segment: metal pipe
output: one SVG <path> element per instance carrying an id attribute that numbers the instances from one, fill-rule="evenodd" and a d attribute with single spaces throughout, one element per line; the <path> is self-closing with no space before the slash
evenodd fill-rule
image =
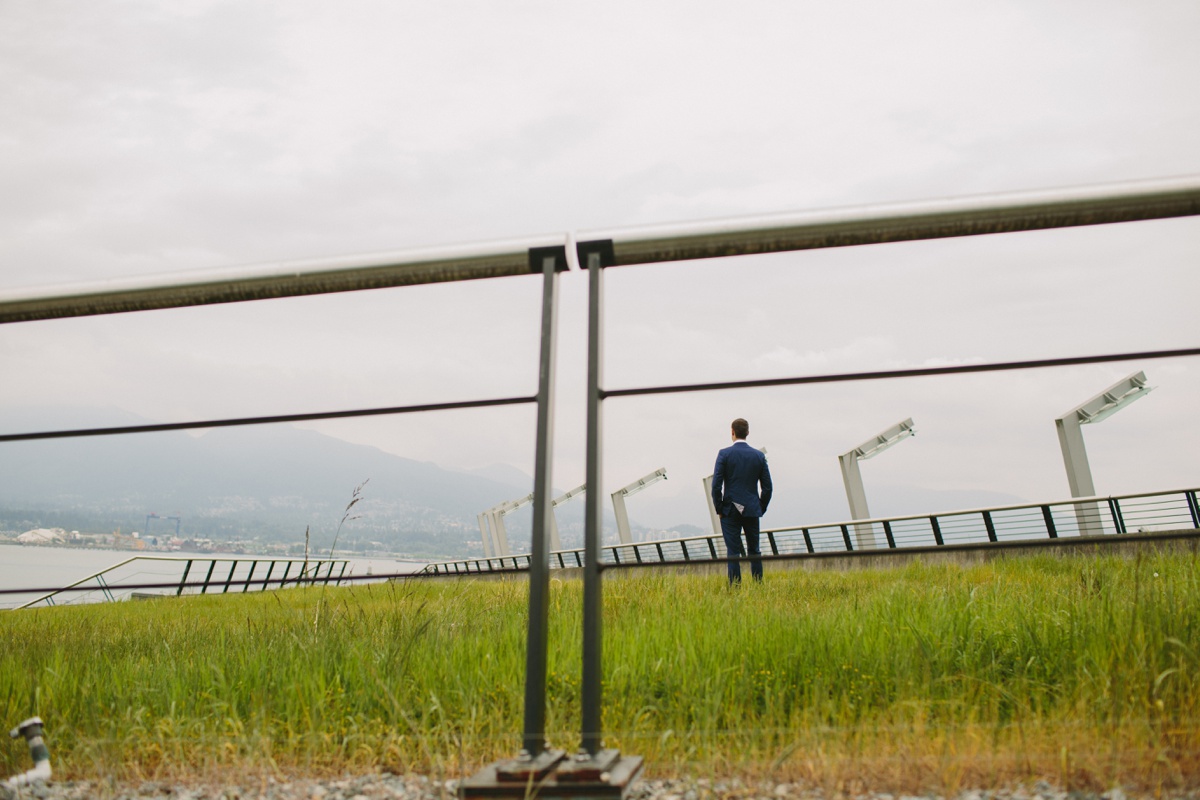
<path id="1" fill-rule="evenodd" d="M 955 198 L 914 203 L 880 205 L 685 223 L 681 224 L 577 233 L 580 239 L 612 239 L 616 266 L 651 263 L 1023 231 L 1200 215 L 1200 175 L 1173 179 L 1101 185 L 1044 191 Z"/>
<path id="2" fill-rule="evenodd" d="M 540 264 L 543 277 L 543 286 L 536 435 L 531 550 L 529 561 L 529 615 L 526 666 L 523 755 L 534 759 L 546 751 L 545 719 L 548 642 L 549 551 L 548 546 L 548 521 L 551 514 L 554 398 L 558 293 L 558 267 L 566 265 L 565 248 L 533 250 L 526 254 L 530 264 Z"/>
<path id="3" fill-rule="evenodd" d="M 589 278 L 587 410 L 586 435 L 586 485 L 584 550 L 582 667 L 581 686 L 581 752 L 594 758 L 602 748 L 602 573 L 601 561 L 602 503 L 602 406 L 601 387 L 603 371 L 603 248 L 592 247 L 585 253 L 580 245 L 580 264 L 586 264 Z"/>
<path id="4" fill-rule="evenodd" d="M 563 245 L 563 236 L 544 236 L 538 238 L 449 247 L 429 248 L 150 276 L 55 288 L 37 287 L 0 294 L 0 324 L 7 323 L 257 300 L 530 274 L 529 250 L 536 247 Z"/>
<path id="5" fill-rule="evenodd" d="M 1180 178 L 1051 190 L 717 220 L 583 233 L 577 239 L 610 240 L 613 266 L 998 233 L 1200 215 L 1200 175 Z M 564 236 L 394 252 L 145 277 L 54 289 L 34 288 L 0 294 L 0 324 L 25 321 L 265 299 L 527 274 L 529 249 L 562 244 Z"/>
<path id="6" fill-rule="evenodd" d="M 52 776 L 49 754 L 43 738 L 43 721 L 38 717 L 32 717 L 22 722 L 18 727 L 11 730 L 9 735 L 14 739 L 22 737 L 26 739 L 34 765 L 32 769 L 24 773 L 15 775 L 0 784 L 0 786 L 12 788 L 49 780 Z"/>

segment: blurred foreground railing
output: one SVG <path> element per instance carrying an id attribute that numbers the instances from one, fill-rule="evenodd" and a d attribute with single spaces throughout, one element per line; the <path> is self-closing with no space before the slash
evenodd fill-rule
<path id="1" fill-rule="evenodd" d="M 66 596 L 68 603 L 90 603 L 98 592 L 104 600 L 112 601 L 135 595 L 134 588 L 147 584 L 166 591 L 156 592 L 165 595 L 228 593 L 232 587 L 236 591 L 247 592 L 253 586 L 257 590 L 305 585 L 340 585 L 349 563 L 347 559 L 327 559 L 148 556 L 139 555 L 127 559 L 61 588 L 44 594 L 16 607 L 26 608 L 43 603 L 52 607 L 60 596 Z M 168 568 L 154 570 L 153 565 Z"/>
<path id="2" fill-rule="evenodd" d="M 820 553 L 895 550 L 966 544 L 985 544 L 1080 536 L 1081 523 L 1089 534 L 1107 535 L 1200 528 L 1199 488 L 1122 496 L 1082 498 L 1046 504 L 1013 505 L 926 514 L 868 519 L 766 529 L 762 531 L 761 552 L 768 556 L 800 556 Z M 712 561 L 722 558 L 725 551 L 720 534 L 603 546 L 601 559 L 606 565 L 637 564 L 675 564 L 692 561 Z M 429 564 L 419 574 L 440 575 L 503 572 L 529 568 L 528 554 L 497 558 L 462 559 Z M 578 568 L 584 565 L 584 549 L 551 551 L 551 568 Z"/>

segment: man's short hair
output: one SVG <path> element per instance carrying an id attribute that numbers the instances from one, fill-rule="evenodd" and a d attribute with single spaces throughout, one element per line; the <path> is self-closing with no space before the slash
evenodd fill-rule
<path id="1" fill-rule="evenodd" d="M 733 434 L 739 439 L 746 439 L 749 432 L 749 423 L 744 418 L 738 418 L 733 421 L 731 426 Z"/>

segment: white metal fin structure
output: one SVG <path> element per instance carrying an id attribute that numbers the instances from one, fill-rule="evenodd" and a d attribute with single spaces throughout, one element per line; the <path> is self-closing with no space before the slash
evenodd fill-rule
<path id="1" fill-rule="evenodd" d="M 477 520 L 480 530 L 485 559 L 495 556 L 492 531 L 489 522 L 489 512 L 485 511 L 477 515 Z"/>
<path id="2" fill-rule="evenodd" d="M 557 551 L 562 549 L 561 541 L 557 524 L 556 518 L 552 509 L 550 517 L 550 526 L 549 530 L 550 538 L 550 542 L 549 546 L 551 551 Z M 586 492 L 586 483 L 569 491 L 552 501 L 551 508 L 553 509 Z"/>
<path id="3" fill-rule="evenodd" d="M 632 536 L 625 502 L 625 498 L 667 477 L 665 468 L 661 468 L 611 494 L 617 524 L 619 540 L 622 544 L 632 544 Z"/>
<path id="4" fill-rule="evenodd" d="M 503 518 L 507 514 L 533 502 L 534 496 L 532 492 L 524 497 L 499 504 L 490 511 L 492 518 L 500 556 L 511 556 L 511 548 Z"/>
<path id="5" fill-rule="evenodd" d="M 909 437 L 915 435 L 915 428 L 912 418 L 908 418 L 875 436 L 853 449 L 839 456 L 839 461 L 852 519 L 868 519 L 870 516 L 858 461 L 869 459 Z M 876 542 L 873 527 L 869 525 L 856 526 L 856 536 L 858 547 L 864 549 L 875 548 Z"/>
<path id="6" fill-rule="evenodd" d="M 1092 398 L 1055 419 L 1056 427 L 1072 497 L 1094 497 L 1096 493 L 1080 425 L 1100 422 L 1120 409 L 1152 390 L 1143 371 L 1138 371 L 1117 382 Z M 1096 535 L 1102 532 L 1099 508 L 1095 503 L 1082 503 L 1075 506 L 1080 535 Z"/>
<path id="7" fill-rule="evenodd" d="M 712 499 L 712 486 L 715 475 L 710 475 L 702 479 L 706 503 L 709 513 L 714 535 L 720 536 L 722 533 L 720 518 L 717 512 Z"/>
<path id="8" fill-rule="evenodd" d="M 510 551 L 506 531 L 498 513 L 497 508 L 493 508 L 487 512 L 489 524 L 491 529 L 493 542 L 493 549 L 495 557 L 502 557 L 510 555 Z"/>

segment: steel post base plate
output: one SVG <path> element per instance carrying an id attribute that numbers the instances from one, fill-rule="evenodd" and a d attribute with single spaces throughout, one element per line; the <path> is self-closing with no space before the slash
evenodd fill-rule
<path id="1" fill-rule="evenodd" d="M 621 800 L 639 775 L 643 765 L 643 758 L 636 756 L 621 756 L 617 750 L 604 750 L 590 757 L 566 759 L 561 751 L 548 751 L 532 761 L 516 759 L 505 760 L 488 766 L 459 784 L 459 797 L 463 799 L 509 797 L 536 797 L 545 800 L 556 798 L 596 798 L 600 800 Z"/>

